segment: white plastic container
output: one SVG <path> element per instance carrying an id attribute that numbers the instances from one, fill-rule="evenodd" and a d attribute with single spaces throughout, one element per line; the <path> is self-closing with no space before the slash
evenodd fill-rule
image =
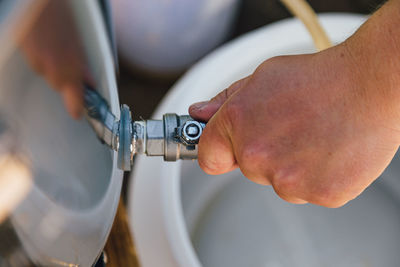
<path id="1" fill-rule="evenodd" d="M 115 25 L 118 47 L 125 60 L 131 64 L 143 70 L 163 74 L 180 72 L 214 48 L 226 38 L 232 24 L 239 0 L 170 0 L 166 1 L 152 0 L 111 0 Z"/>
<path id="2" fill-rule="evenodd" d="M 161 159 L 138 157 L 129 189 L 129 210 L 135 243 L 142 267 L 182 267 L 215 266 L 220 267 L 259 266 L 397 266 L 400 261 L 398 250 L 400 246 L 400 160 L 397 156 L 382 177 L 357 199 L 340 209 L 329 209 L 311 205 L 299 206 L 289 204 L 278 198 L 270 188 L 256 185 L 248 181 L 237 171 L 217 177 L 206 176 L 199 168 L 196 162 L 163 163 Z M 311 38 L 299 21 L 290 19 L 265 27 L 243 36 L 212 53 L 192 68 L 171 90 L 154 114 L 155 119 L 168 112 L 186 113 L 189 104 L 198 101 L 208 99 L 237 80 L 251 73 L 261 62 L 276 55 L 314 52 Z M 355 31 L 366 17 L 348 14 L 321 15 L 322 23 L 335 43 L 341 42 Z"/>

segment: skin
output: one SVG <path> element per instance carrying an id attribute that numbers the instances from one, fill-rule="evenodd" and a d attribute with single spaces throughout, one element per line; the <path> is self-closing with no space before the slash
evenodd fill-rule
<path id="1" fill-rule="evenodd" d="M 70 115 L 76 119 L 80 117 L 83 110 L 83 92 L 82 81 L 91 81 L 88 73 L 82 46 L 80 42 L 78 32 L 73 21 L 73 16 L 66 0 L 60 0 L 56 1 L 49 1 L 39 17 L 32 26 L 30 30 L 20 43 L 20 47 L 28 62 L 35 71 L 44 77 L 52 88 L 60 92 L 63 97 L 65 106 Z"/>
<path id="2" fill-rule="evenodd" d="M 272 58 L 260 65 L 253 74 L 235 83 L 210 100 L 192 105 L 189 110 L 191 117 L 208 122 L 199 144 L 199 165 L 206 173 L 215 175 L 225 173 L 239 168 L 246 177 L 255 182 L 264 185 L 272 185 L 277 194 L 285 200 L 296 204 L 311 203 L 333 208 L 342 206 L 362 193 L 383 171 L 391 161 L 400 143 L 400 107 L 399 103 L 400 83 L 400 32 L 399 22 L 400 1 L 391 0 L 376 13 L 354 35 L 343 43 L 330 49 L 315 54 Z"/>

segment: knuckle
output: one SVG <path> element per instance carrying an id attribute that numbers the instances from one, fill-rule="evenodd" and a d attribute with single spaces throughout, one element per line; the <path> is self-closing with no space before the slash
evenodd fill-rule
<path id="1" fill-rule="evenodd" d="M 353 188 L 346 186 L 334 179 L 328 179 L 331 177 L 324 177 L 324 179 L 314 179 L 312 174 L 308 173 L 306 168 L 295 166 L 296 167 L 285 169 L 279 169 L 273 178 L 272 184 L 275 190 L 280 197 L 286 200 L 289 198 L 289 203 L 291 199 L 300 199 L 313 204 L 330 208 L 340 208 L 353 198 L 352 196 Z"/>
<path id="2" fill-rule="evenodd" d="M 345 205 L 349 201 L 343 200 L 334 200 L 336 201 L 330 200 L 326 200 L 328 201 L 322 201 L 318 203 L 313 203 L 314 204 L 328 208 L 330 208 L 334 209 L 339 208 Z M 311 203 L 313 202 L 309 202 Z"/>
<path id="3" fill-rule="evenodd" d="M 304 204 L 308 202 L 296 196 L 298 195 L 284 187 L 279 187 L 273 186 L 274 190 L 279 197 L 284 200 L 290 203 L 295 204 Z"/>
<path id="4" fill-rule="evenodd" d="M 238 158 L 238 161 L 247 166 L 251 169 L 259 168 L 261 166 L 265 166 L 266 164 L 270 164 L 272 161 L 273 157 L 272 153 L 268 151 L 258 144 L 251 143 L 253 144 L 246 144 L 244 148 L 240 151 Z"/>
<path id="5" fill-rule="evenodd" d="M 275 191 L 278 196 L 285 201 L 292 204 L 303 204 L 307 202 L 305 202 L 300 199 L 298 199 L 294 197 L 286 195 L 283 193 L 276 191 Z"/>
<path id="6" fill-rule="evenodd" d="M 285 58 L 285 56 L 276 56 L 272 57 L 269 59 L 265 61 L 265 63 L 270 64 L 278 63 L 278 62 L 282 61 L 283 58 Z"/>
<path id="7" fill-rule="evenodd" d="M 299 173 L 293 172 L 292 173 L 288 173 L 283 175 L 275 175 L 273 181 L 273 185 L 274 189 L 280 197 L 286 200 L 287 196 L 293 198 L 297 197 L 298 193 L 301 189 L 301 184 L 303 180 L 303 178 Z"/>
<path id="8" fill-rule="evenodd" d="M 211 99 L 210 101 L 224 102 L 226 99 L 227 92 L 228 88 L 225 89 L 217 94 L 217 95 L 212 98 Z"/>
<path id="9" fill-rule="evenodd" d="M 278 191 L 287 192 L 288 194 L 292 194 L 298 190 L 300 186 L 299 185 L 302 179 L 299 175 L 294 174 L 292 175 L 288 175 L 277 178 L 274 179 L 274 187 L 278 188 L 280 190 Z"/>
<path id="10" fill-rule="evenodd" d="M 199 158 L 198 163 L 201 169 L 206 173 L 210 175 L 219 175 L 225 173 L 227 169 L 227 163 L 219 161 L 207 159 L 206 161 L 204 158 Z M 233 164 L 229 164 L 229 166 L 231 165 Z"/>
<path id="11" fill-rule="evenodd" d="M 243 109 L 240 104 L 235 103 L 231 101 L 227 102 L 226 102 L 223 108 L 219 117 L 224 121 L 222 121 L 228 131 L 232 132 L 235 128 L 236 132 L 240 127 L 235 127 L 240 123 L 242 115 Z"/>
<path id="12" fill-rule="evenodd" d="M 238 118 L 238 116 L 240 116 L 243 111 L 243 108 L 241 104 L 234 101 L 230 101 L 226 103 L 224 107 L 225 114 L 224 115 L 230 118 L 235 119 L 233 118 Z"/>
<path id="13" fill-rule="evenodd" d="M 224 138 L 217 134 L 218 130 L 213 130 L 211 131 L 206 127 L 204 134 L 200 139 L 198 150 L 198 162 L 200 167 L 208 174 L 215 175 L 222 174 L 230 170 L 235 163 L 233 153 L 230 146 Z"/>
<path id="14" fill-rule="evenodd" d="M 271 185 L 271 176 L 269 172 L 265 171 L 256 170 L 256 171 L 241 167 L 242 166 L 239 166 L 242 173 L 246 178 L 253 182 L 257 184 L 266 186 L 267 185 Z"/>
<path id="15" fill-rule="evenodd" d="M 214 164 L 213 164 L 209 161 L 204 160 L 200 158 L 199 157 L 198 163 L 201 169 L 206 173 L 210 175 L 216 175 L 216 170 L 217 170 Z"/>
<path id="16" fill-rule="evenodd" d="M 328 186 L 321 187 L 314 191 L 309 193 L 309 196 L 307 197 L 307 201 L 311 203 L 329 208 L 337 208 L 341 207 L 346 204 L 349 200 L 343 196 L 344 195 L 340 193 L 331 185 L 326 185 Z"/>
<path id="17" fill-rule="evenodd" d="M 236 91 L 245 85 L 249 79 L 249 75 L 248 77 L 242 79 L 235 82 L 229 86 L 226 90 L 227 91 L 226 93 L 227 97 L 229 97 Z"/>
<path id="18" fill-rule="evenodd" d="M 272 68 L 277 64 L 283 60 L 284 56 L 275 56 L 266 60 L 260 65 L 257 68 L 255 72 L 255 73 L 259 73 L 259 72 L 263 73 L 268 70 Z"/>
<path id="19" fill-rule="evenodd" d="M 258 144 L 246 144 L 244 148 L 238 153 L 237 157 L 237 161 L 242 172 L 246 177 L 255 182 L 261 184 L 270 184 L 272 175 L 272 171 L 273 163 L 272 161 L 273 155 L 265 149 L 264 149 Z"/>

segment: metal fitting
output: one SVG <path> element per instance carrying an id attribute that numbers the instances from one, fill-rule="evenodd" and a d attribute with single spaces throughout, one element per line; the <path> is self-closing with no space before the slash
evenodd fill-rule
<path id="1" fill-rule="evenodd" d="M 175 161 L 181 159 L 197 159 L 197 145 L 204 128 L 206 124 L 196 121 L 187 115 L 180 116 L 176 114 L 165 114 L 161 120 L 132 121 L 131 113 L 128 106 L 124 105 L 121 108 L 121 118 L 117 122 L 115 116 L 111 113 L 107 102 L 94 90 L 88 87 L 85 92 L 85 103 L 87 114 L 87 118 L 100 140 L 114 150 L 118 152 L 118 167 L 123 170 L 127 171 L 131 170 L 134 154 L 144 154 L 148 156 L 163 156 L 165 161 Z"/>
<path id="2" fill-rule="evenodd" d="M 205 127 L 205 124 L 192 119 L 185 122 L 181 128 L 180 126 L 179 133 L 179 137 L 181 138 L 182 142 L 186 143 L 188 145 L 193 145 L 198 144 L 201 135 L 204 127 Z"/>
<path id="3" fill-rule="evenodd" d="M 165 114 L 162 120 L 150 120 L 133 123 L 133 129 L 142 133 L 141 135 L 136 134 L 134 154 L 145 154 L 148 156 L 163 156 L 165 161 L 175 161 L 179 159 L 197 159 L 197 144 L 205 124 L 202 124 L 195 121 L 188 115 L 179 116 L 176 114 Z M 196 137 L 193 135 L 194 129 L 190 129 L 191 125 L 196 125 L 197 133 Z"/>

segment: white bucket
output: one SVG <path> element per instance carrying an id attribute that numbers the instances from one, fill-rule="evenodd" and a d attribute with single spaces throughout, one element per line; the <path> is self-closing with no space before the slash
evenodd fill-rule
<path id="1" fill-rule="evenodd" d="M 129 189 L 129 210 L 133 235 L 142 267 L 175 267 L 216 266 L 221 267 L 258 266 L 396 266 L 400 261 L 398 250 L 400 246 L 400 180 L 400 162 L 398 156 L 380 179 L 357 199 L 340 209 L 329 209 L 311 205 L 299 206 L 289 204 L 278 198 L 270 188 L 254 184 L 245 179 L 238 171 L 216 177 L 207 176 L 198 167 L 196 162 L 163 163 L 161 159 L 138 157 Z M 238 39 L 215 51 L 191 69 L 171 90 L 154 114 L 157 119 L 167 112 L 186 113 L 189 104 L 198 101 L 208 99 L 235 81 L 249 74 L 264 60 L 277 55 L 314 52 L 312 41 L 302 24 L 293 18 L 257 30 Z M 334 42 L 339 43 L 352 34 L 364 21 L 365 17 L 347 14 L 321 15 L 321 22 Z"/>

